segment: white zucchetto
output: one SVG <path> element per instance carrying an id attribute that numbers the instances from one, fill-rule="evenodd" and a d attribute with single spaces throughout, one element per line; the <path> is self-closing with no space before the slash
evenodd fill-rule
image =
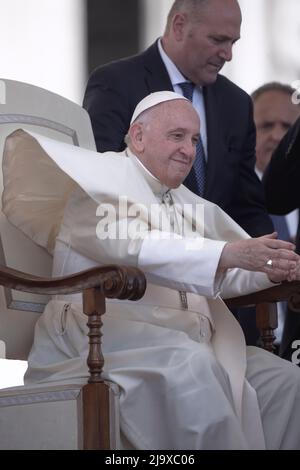
<path id="1" fill-rule="evenodd" d="M 179 99 L 189 101 L 185 97 L 177 93 L 170 91 L 158 91 L 148 95 L 138 103 L 133 113 L 130 123 L 130 125 L 139 117 L 141 113 L 142 113 L 148 109 L 161 103 L 173 100 L 177 100 Z"/>

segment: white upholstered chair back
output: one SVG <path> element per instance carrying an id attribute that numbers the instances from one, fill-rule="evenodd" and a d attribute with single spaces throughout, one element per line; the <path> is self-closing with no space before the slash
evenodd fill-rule
<path id="1" fill-rule="evenodd" d="M 0 79 L 0 154 L 2 162 L 3 146 L 7 135 L 19 128 L 27 129 L 43 135 L 88 149 L 95 150 L 95 144 L 89 117 L 86 111 L 80 106 L 56 94 L 41 88 L 25 83 L 4 79 Z M 4 289 L 1 285 L 0 290 L 0 357 L 5 357 L 11 359 L 26 359 L 32 342 L 34 324 L 48 299 L 42 296 L 14 291 L 10 289 Z M 26 272 L 42 276 L 51 276 L 52 258 L 46 251 L 36 245 L 7 221 L 2 211 L 0 217 L 0 264 Z M 0 171 L 0 192 L 2 195 L 2 171 Z"/>
<path id="2" fill-rule="evenodd" d="M 79 449 L 84 447 L 82 406 L 83 402 L 82 383 L 56 386 L 17 387 L 0 391 L 0 449 Z M 56 94 L 32 85 L 0 78 L 0 155 L 2 160 L 4 142 L 7 136 L 17 129 L 21 128 L 95 151 L 95 144 L 89 117 L 86 111 L 78 105 Z M 43 296 L 14 291 L 0 286 L 0 358 L 15 359 L 27 359 L 33 338 L 34 326 L 48 299 Z M 52 258 L 47 252 L 38 246 L 9 223 L 1 210 L 0 217 L 0 264 L 32 274 L 49 277 L 52 269 Z M 111 402 L 111 421 L 114 425 L 113 429 L 118 429 L 118 415 L 115 411 L 118 404 L 117 392 L 112 386 L 110 390 Z M 118 436 L 114 434 L 111 438 L 111 447 L 117 447 Z M 0 171 L 0 194 L 3 190 L 2 171 Z"/>

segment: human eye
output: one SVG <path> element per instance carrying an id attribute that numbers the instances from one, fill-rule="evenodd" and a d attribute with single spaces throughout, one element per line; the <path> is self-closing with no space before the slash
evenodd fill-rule
<path id="1" fill-rule="evenodd" d="M 179 141 L 182 140 L 183 136 L 183 133 L 179 131 L 178 131 L 171 133 L 171 138 L 175 140 L 175 141 Z"/>
<path id="2" fill-rule="evenodd" d="M 265 122 L 260 126 L 262 130 L 266 131 L 271 130 L 274 125 L 272 122 Z"/>
<path id="3" fill-rule="evenodd" d="M 287 123 L 283 123 L 283 125 L 282 126 L 285 131 L 287 131 L 291 128 L 291 124 Z"/>
<path id="4" fill-rule="evenodd" d="M 225 40 L 221 37 L 213 36 L 210 37 L 212 43 L 216 44 L 218 45 L 223 43 L 224 41 Z"/>
<path id="5" fill-rule="evenodd" d="M 199 141 L 199 136 L 192 138 L 192 145 L 196 147 Z"/>

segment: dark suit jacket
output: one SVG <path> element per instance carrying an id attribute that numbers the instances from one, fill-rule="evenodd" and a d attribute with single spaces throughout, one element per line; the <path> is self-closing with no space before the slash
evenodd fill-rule
<path id="1" fill-rule="evenodd" d="M 300 118 L 299 118 L 283 138 L 275 151 L 269 164 L 264 174 L 263 180 L 263 184 L 265 188 L 267 208 L 271 212 L 279 215 L 288 213 L 300 207 Z M 298 246 L 300 250 L 300 241 L 298 236 Z"/>
<path id="2" fill-rule="evenodd" d="M 204 94 L 207 124 L 208 150 L 208 159 L 205 198 L 218 204 L 253 237 L 272 232 L 272 223 L 266 211 L 262 187 L 254 171 L 255 155 L 255 129 L 253 120 L 252 103 L 247 94 L 223 76 L 219 76 L 215 84 L 204 88 Z M 95 70 L 88 82 L 83 105 L 90 115 L 98 151 L 120 151 L 124 149 L 124 136 L 128 130 L 131 117 L 138 102 L 151 92 L 166 90 L 173 90 L 167 71 L 161 59 L 156 42 L 143 53 L 102 66 Z"/>
<path id="3" fill-rule="evenodd" d="M 300 208 L 300 117 L 284 137 L 275 151 L 263 177 L 263 184 L 265 188 L 267 205 L 268 210 L 275 214 L 286 214 L 295 209 Z M 294 312 L 288 309 L 287 310 L 283 333 L 280 350 L 280 355 L 286 359 L 290 360 L 295 349 L 292 348 L 292 344 L 295 339 L 300 339 L 300 312 Z M 300 254 L 300 223 L 297 230 L 296 246 L 296 251 Z"/>

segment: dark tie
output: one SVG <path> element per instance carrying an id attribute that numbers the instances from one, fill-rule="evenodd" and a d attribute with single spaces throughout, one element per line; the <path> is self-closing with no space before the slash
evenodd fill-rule
<path id="1" fill-rule="evenodd" d="M 205 153 L 201 137 L 200 136 L 196 149 L 196 157 L 192 168 L 189 174 L 183 183 L 186 186 L 192 191 L 200 196 L 203 196 L 205 187 L 206 173 L 206 166 Z M 190 82 L 184 82 L 179 84 L 183 92 L 183 95 L 192 102 L 194 88 L 194 84 Z"/>
<path id="2" fill-rule="evenodd" d="M 289 241 L 291 240 L 291 238 L 286 220 L 285 216 L 281 215 L 271 215 L 271 217 L 274 227 L 275 230 L 278 234 L 278 239 Z"/>

